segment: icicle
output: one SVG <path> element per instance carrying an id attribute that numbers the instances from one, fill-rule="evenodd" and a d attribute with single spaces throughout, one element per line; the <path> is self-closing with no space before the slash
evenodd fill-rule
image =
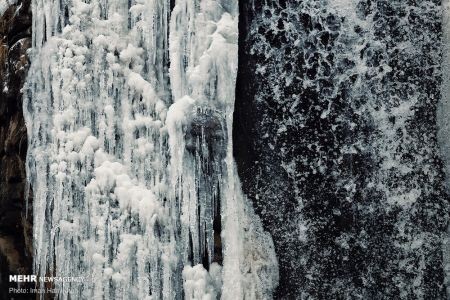
<path id="1" fill-rule="evenodd" d="M 55 282 L 59 298 L 102 299 L 161 299 L 198 298 L 201 292 L 191 290 L 197 280 L 204 280 L 204 294 L 227 299 L 259 298 L 269 299 L 277 280 L 277 266 L 272 243 L 252 211 L 251 206 L 242 194 L 234 165 L 231 136 L 237 59 L 237 2 L 228 2 L 181 0 L 176 2 L 168 32 L 169 2 L 163 0 L 141 1 L 70 1 L 36 0 L 33 4 L 33 61 L 27 82 L 24 108 L 29 137 L 28 178 L 33 187 L 34 207 L 35 270 L 42 276 L 94 276 L 95 280 L 84 282 Z"/>
<path id="2" fill-rule="evenodd" d="M 207 268 L 211 264 L 214 236 L 215 202 L 220 201 L 221 206 L 223 257 L 223 275 L 222 299 L 270 299 L 278 282 L 277 263 L 271 238 L 263 230 L 248 201 L 242 194 L 232 154 L 232 125 L 237 64 L 237 42 L 238 38 L 237 25 L 237 3 L 209 1 L 201 1 L 197 7 L 195 1 L 179 1 L 173 11 L 170 30 L 170 41 L 171 65 L 170 72 L 173 96 L 175 102 L 169 109 L 167 121 L 171 154 L 171 165 L 172 181 L 177 183 L 172 197 L 173 207 L 181 207 L 182 240 L 192 240 L 192 247 L 185 256 L 189 256 L 189 251 L 193 251 L 193 260 L 189 263 L 196 265 L 202 262 L 202 257 L 208 256 L 208 260 L 202 264 Z M 187 299 L 198 299 L 199 295 L 193 295 L 188 279 L 185 283 L 185 294 Z"/>

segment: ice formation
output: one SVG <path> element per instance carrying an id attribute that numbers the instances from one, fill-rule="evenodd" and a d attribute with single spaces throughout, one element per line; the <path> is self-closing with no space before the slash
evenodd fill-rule
<path id="1" fill-rule="evenodd" d="M 232 127 L 237 59 L 237 1 L 177 0 L 171 8 L 171 2 L 162 0 L 100 1 L 79 1 L 34 0 L 33 5 L 33 35 L 32 64 L 25 89 L 24 109 L 29 139 L 27 171 L 33 194 L 34 218 L 35 270 L 39 275 L 70 276 L 88 276 L 94 279 L 81 283 L 63 282 L 55 284 L 60 299 L 191 299 L 270 299 L 278 281 L 277 265 L 272 242 L 241 190 L 232 153 Z"/>
<path id="2" fill-rule="evenodd" d="M 0 16 L 2 16 L 9 7 L 10 6 L 16 3 L 16 1 L 14 0 L 0 0 Z"/>

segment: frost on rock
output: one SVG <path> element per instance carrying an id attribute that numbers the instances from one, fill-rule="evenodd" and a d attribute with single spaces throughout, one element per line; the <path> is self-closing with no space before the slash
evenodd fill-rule
<path id="1" fill-rule="evenodd" d="M 277 263 L 270 236 L 266 233 L 241 190 L 234 164 L 231 139 L 237 57 L 237 1 L 176 1 L 171 13 L 168 1 L 157 0 L 147 1 L 67 1 L 35 0 L 33 4 L 33 39 L 32 62 L 25 91 L 24 109 L 29 137 L 27 172 L 34 199 L 34 226 L 35 270 L 40 275 L 53 274 L 57 276 L 93 276 L 95 280 L 82 283 L 58 282 L 59 298 L 94 299 L 203 299 L 221 297 L 225 299 L 270 299 L 278 279 Z"/>
<path id="2" fill-rule="evenodd" d="M 450 209 L 436 135 L 436 107 L 440 97 L 442 29 L 448 32 L 448 24 L 442 24 L 443 5 L 437 0 L 410 1 L 396 0 L 322 0 L 284 1 L 268 0 L 264 1 L 242 1 L 239 68 L 234 128 L 235 127 L 236 159 L 244 191 L 255 202 L 255 210 L 272 236 L 279 261 L 280 281 L 277 296 L 283 299 L 446 299 L 444 283 L 442 250 Z M 449 157 L 449 125 L 446 126 L 444 153 Z M 448 98 L 448 70 L 443 72 Z M 442 120 L 448 124 L 448 107 Z"/>

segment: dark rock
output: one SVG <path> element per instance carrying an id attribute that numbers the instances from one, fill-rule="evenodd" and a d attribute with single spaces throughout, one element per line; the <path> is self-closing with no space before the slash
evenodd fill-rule
<path id="1" fill-rule="evenodd" d="M 0 299 L 8 299 L 9 274 L 30 274 L 32 270 L 32 224 L 31 205 L 30 203 L 27 217 L 25 198 L 25 184 L 26 180 L 25 167 L 25 159 L 27 143 L 26 129 L 22 111 L 22 96 L 21 91 L 27 72 L 29 64 L 27 52 L 31 45 L 31 21 L 30 0 L 24 0 L 10 6 L 0 18 L 0 152 Z"/>
<path id="2" fill-rule="evenodd" d="M 240 1 L 240 20 L 239 63 L 233 137 L 234 152 L 244 191 L 252 200 L 256 211 L 273 238 L 280 266 L 280 282 L 276 299 L 445 299 L 442 245 L 446 234 L 450 205 L 444 183 L 443 165 L 439 157 L 436 139 L 436 107 L 440 94 L 441 7 L 437 1 L 362 1 L 348 12 L 356 10 L 356 19 L 365 20 L 366 28 L 358 27 L 352 17 L 329 7 L 333 1 L 277 1 Z M 400 49 L 398 45 L 409 45 Z"/>

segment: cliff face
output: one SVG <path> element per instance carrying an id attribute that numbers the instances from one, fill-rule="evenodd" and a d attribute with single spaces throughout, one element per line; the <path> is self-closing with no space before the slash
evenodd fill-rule
<path id="1" fill-rule="evenodd" d="M 448 219 L 449 205 L 444 185 L 443 167 L 436 142 L 436 108 L 439 97 L 441 49 L 441 7 L 438 1 L 421 1 L 419 5 L 413 1 L 288 1 L 240 1 L 240 47 L 234 127 L 235 155 L 244 190 L 250 197 L 267 230 L 272 234 L 280 266 L 279 298 L 352 299 L 418 299 L 424 296 L 435 299 L 445 299 L 442 248 Z"/>
<path id="2" fill-rule="evenodd" d="M 7 292 L 6 288 L 9 274 L 28 274 L 31 270 L 31 224 L 32 218 L 30 205 L 29 214 L 26 219 L 24 198 L 25 184 L 25 160 L 27 144 L 27 139 L 22 110 L 22 98 L 21 89 L 25 79 L 29 64 L 26 52 L 31 45 L 31 23 L 30 0 L 24 0 L 10 6 L 0 17 L 0 149 L 0 280 L 1 292 Z"/>

